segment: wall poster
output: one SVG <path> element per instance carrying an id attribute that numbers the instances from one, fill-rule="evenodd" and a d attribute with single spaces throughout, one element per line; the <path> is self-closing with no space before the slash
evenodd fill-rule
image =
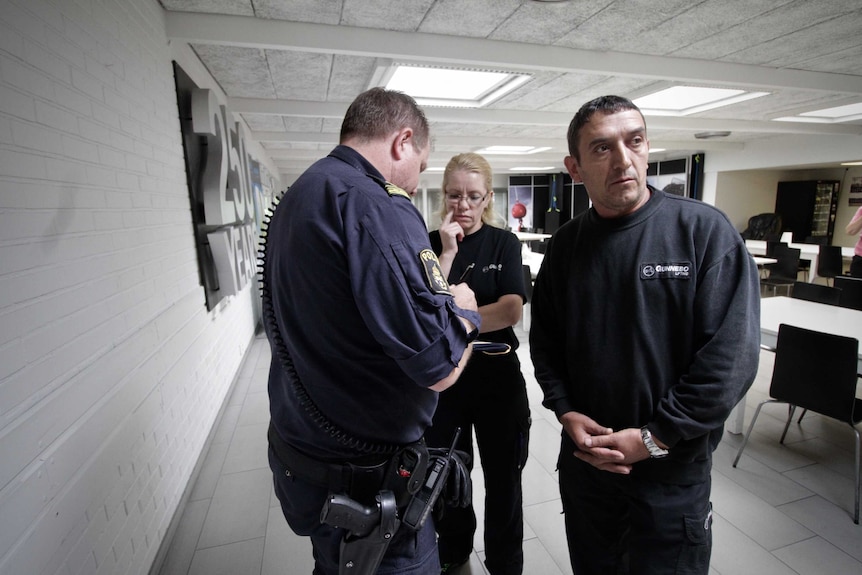
<path id="1" fill-rule="evenodd" d="M 533 186 L 510 186 L 508 195 L 509 207 L 508 226 L 513 231 L 527 231 L 532 229 L 533 225 Z"/>
<path id="2" fill-rule="evenodd" d="M 688 181 L 687 158 L 683 158 L 678 160 L 672 160 L 657 162 L 650 162 L 648 165 L 647 178 L 647 183 L 655 188 L 663 191 L 667 193 L 685 197 L 689 196 L 687 183 Z"/>
<path id="3" fill-rule="evenodd" d="M 850 194 L 848 202 L 848 205 L 855 206 L 862 205 L 862 176 L 855 176 L 851 178 L 850 190 Z"/>

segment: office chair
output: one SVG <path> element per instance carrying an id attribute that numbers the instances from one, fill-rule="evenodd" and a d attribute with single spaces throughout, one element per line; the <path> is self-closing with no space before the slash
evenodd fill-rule
<path id="1" fill-rule="evenodd" d="M 799 299 L 837 306 L 839 303 L 841 292 L 840 288 L 806 282 L 798 281 L 793 284 L 790 297 Z"/>
<path id="2" fill-rule="evenodd" d="M 767 287 L 772 288 L 772 295 L 776 295 L 778 287 L 786 287 L 789 296 L 792 288 L 797 279 L 801 250 L 797 248 L 791 248 L 781 245 L 775 247 L 772 257 L 778 260 L 777 263 L 768 265 L 769 274 L 767 278 L 761 279 L 761 287 Z"/>
<path id="3" fill-rule="evenodd" d="M 826 278 L 827 282 L 834 277 L 839 276 L 843 274 L 843 264 L 842 251 L 840 246 L 832 246 L 820 245 L 816 271 L 818 276 Z"/>
<path id="4" fill-rule="evenodd" d="M 769 398 L 759 404 L 733 463 L 735 469 L 750 437 L 761 408 L 768 403 L 788 403 L 788 416 L 780 441 L 782 445 L 797 406 L 849 424 L 855 435 L 855 490 L 854 523 L 859 525 L 860 489 L 860 432 L 855 426 L 862 420 L 862 400 L 855 398 L 857 378 L 862 377 L 856 373 L 859 344 L 858 339 L 809 330 L 786 324 L 780 324 L 775 352 L 775 362 L 769 392 Z"/>
<path id="5" fill-rule="evenodd" d="M 834 286 L 841 289 L 841 297 L 839 301 L 839 306 L 858 310 L 862 310 L 862 279 L 845 276 L 835 276 L 833 280 Z"/>
<path id="6" fill-rule="evenodd" d="M 782 226 L 782 218 L 780 214 L 774 213 L 763 213 L 751 217 L 748 222 L 748 226 L 741 234 L 744 239 L 767 240 L 778 240 L 781 234 Z"/>

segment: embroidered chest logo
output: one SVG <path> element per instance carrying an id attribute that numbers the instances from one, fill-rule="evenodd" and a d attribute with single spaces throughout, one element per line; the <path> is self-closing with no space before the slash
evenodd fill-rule
<path id="1" fill-rule="evenodd" d="M 645 263 L 640 265 L 640 279 L 680 279 L 687 280 L 691 278 L 692 270 L 693 265 L 689 262 L 675 262 L 671 263 Z"/>
<path id="2" fill-rule="evenodd" d="M 436 254 L 430 249 L 424 249 L 419 254 L 419 258 L 425 272 L 429 287 L 434 293 L 451 295 L 448 282 L 443 274 Z"/>

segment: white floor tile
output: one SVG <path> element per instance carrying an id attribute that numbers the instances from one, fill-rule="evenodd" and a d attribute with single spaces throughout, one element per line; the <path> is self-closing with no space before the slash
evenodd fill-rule
<path id="1" fill-rule="evenodd" d="M 188 575 L 232 575 L 260 573 L 264 542 L 263 537 L 255 539 L 198 550 L 195 555 Z"/>
<path id="2" fill-rule="evenodd" d="M 862 525 L 856 525 L 852 523 L 852 512 L 836 506 L 819 496 L 813 496 L 781 507 L 781 511 L 839 549 L 853 557 L 858 561 L 862 562 Z M 858 572 L 862 574 L 862 564 Z"/>
<path id="3" fill-rule="evenodd" d="M 715 512 L 764 548 L 771 551 L 814 536 L 813 532 L 789 518 L 776 508 L 719 474 L 713 474 L 713 487 L 712 498 Z"/>
<path id="4" fill-rule="evenodd" d="M 269 507 L 271 473 L 268 468 L 224 475 L 220 479 L 210 505 L 198 545 L 199 549 L 223 545 L 256 538 L 261 538 L 265 536 Z"/>
<path id="5" fill-rule="evenodd" d="M 714 516 L 713 531 L 713 548 L 710 566 L 722 575 L 800 575 L 756 542 L 722 518 L 717 512 Z"/>
<path id="6" fill-rule="evenodd" d="M 296 536 L 290 529 L 279 507 L 270 507 L 268 517 L 261 575 L 306 575 L 312 573 L 314 566 L 314 561 L 312 555 L 312 546 L 309 538 Z"/>
<path id="7" fill-rule="evenodd" d="M 183 514 L 178 525 L 161 571 L 161 575 L 186 575 L 189 571 L 206 516 L 209 505 L 209 500 L 201 500 L 197 501 L 190 501 L 186 506 Z"/>
<path id="8" fill-rule="evenodd" d="M 267 452 L 267 436 L 268 422 L 243 426 L 239 426 L 235 429 L 234 434 L 226 455 L 221 474 L 227 474 L 263 468 L 269 471 Z"/>
<path id="9" fill-rule="evenodd" d="M 860 563 L 820 537 L 816 537 L 778 550 L 774 554 L 798 573 L 816 575 L 847 575 L 853 573 L 860 573 Z"/>

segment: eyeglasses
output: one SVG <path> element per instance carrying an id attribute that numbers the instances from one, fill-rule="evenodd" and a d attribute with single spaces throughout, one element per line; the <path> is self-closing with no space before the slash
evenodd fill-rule
<path id="1" fill-rule="evenodd" d="M 470 206 L 477 206 L 487 197 L 487 193 L 483 195 L 477 193 L 469 194 L 465 196 L 448 192 L 445 196 L 447 203 L 458 205 L 462 200 L 466 200 Z"/>

